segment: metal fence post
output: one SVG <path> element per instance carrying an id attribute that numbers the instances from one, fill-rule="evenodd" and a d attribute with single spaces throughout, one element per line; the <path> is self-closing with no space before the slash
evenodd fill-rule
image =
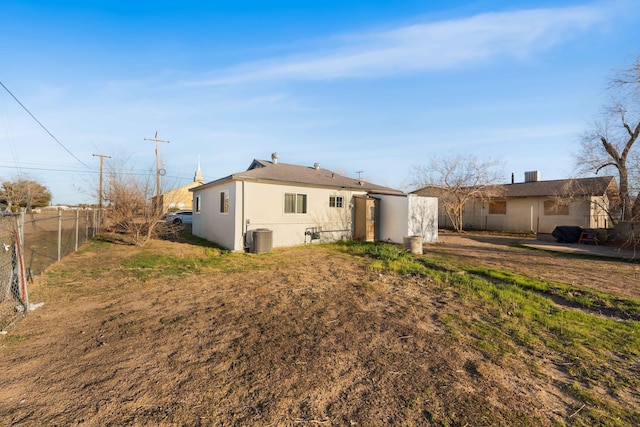
<path id="1" fill-rule="evenodd" d="M 78 249 L 79 228 L 79 211 L 80 210 L 76 209 L 75 224 L 75 246 L 74 250 L 77 251 Z"/>
<path id="2" fill-rule="evenodd" d="M 24 234 L 25 214 L 25 208 L 21 208 L 19 217 L 18 218 L 18 223 L 17 225 L 18 233 L 20 237 L 20 244 L 23 248 L 24 246 Z"/>
<path id="3" fill-rule="evenodd" d="M 20 271 L 19 271 L 21 283 L 21 287 L 24 309 L 25 316 L 29 309 L 29 301 L 27 284 L 26 271 L 24 264 L 24 230 L 25 214 L 25 210 L 22 210 L 18 219 L 18 225 L 17 230 L 18 234 L 19 256 L 19 265 Z"/>
<path id="4" fill-rule="evenodd" d="M 57 261 L 61 261 L 61 253 L 62 233 L 62 210 L 58 208 L 58 235 L 57 250 L 58 248 L 57 255 Z"/>

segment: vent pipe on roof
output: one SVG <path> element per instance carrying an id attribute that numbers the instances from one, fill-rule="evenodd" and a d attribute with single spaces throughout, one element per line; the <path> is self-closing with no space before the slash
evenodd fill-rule
<path id="1" fill-rule="evenodd" d="M 513 172 L 511 175 L 511 184 L 514 184 L 515 182 L 515 175 Z"/>
<path id="2" fill-rule="evenodd" d="M 314 169 L 316 170 L 320 170 L 320 163 L 314 163 Z"/>
<path id="3" fill-rule="evenodd" d="M 279 154 L 276 152 L 275 152 L 271 154 L 271 157 L 273 164 L 277 164 L 279 159 Z"/>

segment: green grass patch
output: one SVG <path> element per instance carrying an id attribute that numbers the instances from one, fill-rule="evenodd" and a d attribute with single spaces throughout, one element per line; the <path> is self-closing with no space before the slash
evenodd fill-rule
<path id="1" fill-rule="evenodd" d="M 214 247 L 207 247 L 198 255 L 174 255 L 160 254 L 151 249 L 142 250 L 123 265 L 125 269 L 132 271 L 139 278 L 144 279 L 167 276 L 174 276 L 186 274 L 200 274 L 213 271 L 228 273 L 245 271 L 273 267 L 279 263 L 268 254 L 259 254 L 235 253 Z"/>
<path id="2" fill-rule="evenodd" d="M 632 299 L 612 295 L 585 288 L 579 287 L 558 282 L 542 280 L 514 273 L 499 270 L 483 268 L 466 268 L 468 272 L 486 277 L 490 279 L 499 281 L 501 283 L 513 284 L 525 289 L 529 289 L 557 297 L 573 304 L 596 311 L 600 310 L 610 315 L 619 317 L 624 319 L 629 318 L 636 320 L 640 320 L 640 302 Z"/>
<path id="3" fill-rule="evenodd" d="M 388 271 L 403 274 L 418 274 L 423 275 L 428 274 L 428 270 L 412 255 L 405 250 L 395 245 L 377 242 L 363 242 L 353 241 L 340 242 L 336 244 L 343 247 L 351 254 L 372 258 L 374 261 L 370 263 L 369 268 L 376 270 Z"/>
<path id="4" fill-rule="evenodd" d="M 564 283 L 549 281 L 500 270 L 468 266 L 440 256 L 414 256 L 394 245 L 378 243 L 346 242 L 341 245 L 349 253 L 370 258 L 370 267 L 400 274 L 416 274 L 433 279 L 447 290 L 458 296 L 457 301 L 467 308 L 462 314 L 449 314 L 438 317 L 450 335 L 474 347 L 488 359 L 500 364 L 522 352 L 537 355 L 555 354 L 578 386 L 573 394 L 590 407 L 576 415 L 577 425 L 587 425 L 604 411 L 607 425 L 617 425 L 615 419 L 636 420 L 638 414 L 620 414 L 616 405 L 607 399 L 604 403 L 595 399 L 592 390 L 606 388 L 613 395 L 620 391 L 632 392 L 640 387 L 640 378 L 629 369 L 626 361 L 640 357 L 640 302 Z"/>

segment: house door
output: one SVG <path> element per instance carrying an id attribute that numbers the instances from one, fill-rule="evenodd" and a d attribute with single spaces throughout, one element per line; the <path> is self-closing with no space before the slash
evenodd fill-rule
<path id="1" fill-rule="evenodd" d="M 378 240 L 378 234 L 379 210 L 378 199 L 361 197 L 355 197 L 355 216 L 354 239 L 364 241 L 374 241 Z"/>

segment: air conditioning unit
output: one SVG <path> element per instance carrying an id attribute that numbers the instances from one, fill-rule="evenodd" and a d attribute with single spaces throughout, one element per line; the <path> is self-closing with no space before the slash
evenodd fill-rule
<path id="1" fill-rule="evenodd" d="M 268 229 L 257 229 L 253 230 L 252 239 L 251 252 L 256 254 L 263 253 L 271 252 L 273 243 L 273 239 L 272 238 L 273 234 L 272 230 Z"/>
<path id="2" fill-rule="evenodd" d="M 525 182 L 537 182 L 541 180 L 541 176 L 539 171 L 528 171 L 526 172 L 525 173 Z"/>

